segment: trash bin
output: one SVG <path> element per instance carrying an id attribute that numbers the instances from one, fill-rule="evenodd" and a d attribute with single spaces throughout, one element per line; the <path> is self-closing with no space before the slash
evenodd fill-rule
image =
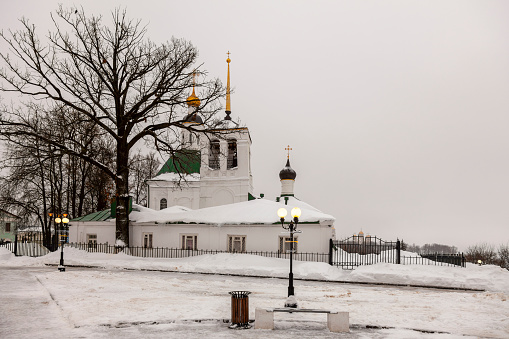
<path id="1" fill-rule="evenodd" d="M 229 328 L 250 328 L 249 321 L 249 299 L 248 295 L 252 292 L 244 291 L 233 291 L 228 293 L 232 296 L 231 299 L 231 323 Z"/>

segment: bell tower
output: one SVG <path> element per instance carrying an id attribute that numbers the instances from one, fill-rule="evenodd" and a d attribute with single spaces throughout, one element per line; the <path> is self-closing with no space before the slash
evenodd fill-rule
<path id="1" fill-rule="evenodd" d="M 219 137 L 215 138 L 210 138 L 202 151 L 201 180 L 200 208 L 215 206 L 244 201 L 249 200 L 252 195 L 253 188 L 252 181 L 251 166 L 250 162 L 251 158 L 250 150 L 251 142 L 251 138 L 247 127 L 242 127 L 231 118 L 230 76 L 230 51 L 226 60 L 227 66 L 226 106 L 225 111 L 226 115 L 217 130 Z"/>

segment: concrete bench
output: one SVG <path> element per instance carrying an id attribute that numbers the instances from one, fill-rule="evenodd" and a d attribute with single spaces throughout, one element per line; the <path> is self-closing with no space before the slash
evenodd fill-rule
<path id="1" fill-rule="evenodd" d="M 327 313 L 327 326 L 330 332 L 349 332 L 349 312 L 339 312 L 327 310 L 313 309 L 280 308 L 270 308 L 264 309 L 260 308 L 256 308 L 255 313 L 255 329 L 274 329 L 274 312 L 295 313 Z"/>

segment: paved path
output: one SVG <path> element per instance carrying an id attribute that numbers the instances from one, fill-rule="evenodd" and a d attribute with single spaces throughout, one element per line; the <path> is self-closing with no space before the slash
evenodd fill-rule
<path id="1" fill-rule="evenodd" d="M 74 327 L 68 322 L 58 306 L 44 286 L 35 278 L 31 271 L 38 269 L 16 268 L 10 268 L 2 267 L 0 274 L 0 285 L 2 288 L 0 300 L 0 337 L 5 339 L 10 338 L 34 338 L 34 333 L 37 333 L 37 338 L 71 337 Z M 46 268 L 41 268 L 41 270 L 46 270 Z"/>
<path id="2" fill-rule="evenodd" d="M 278 330 L 230 330 L 221 318 L 208 317 L 197 321 L 163 321 L 151 322 L 129 321 L 137 318 L 127 315 L 124 322 L 115 321 L 85 321 L 79 326 L 83 312 L 81 306 L 95 302 L 93 297 L 102 293 L 97 291 L 86 294 L 76 286 L 67 286 L 73 292 L 65 291 L 55 301 L 49 291 L 36 277 L 46 276 L 49 271 L 53 277 L 52 293 L 58 296 L 62 290 L 55 290 L 55 282 L 62 282 L 56 285 L 65 286 L 66 275 L 72 272 L 87 271 L 87 274 L 111 275 L 128 274 L 133 281 L 139 281 L 143 284 L 155 280 L 178 278 L 179 284 L 175 289 L 181 288 L 184 298 L 190 287 L 224 283 L 224 277 L 209 275 L 113 270 L 107 270 L 84 268 L 68 268 L 68 272 L 58 273 L 56 267 L 0 267 L 0 285 L 2 289 L 0 296 L 0 339 L 21 338 L 145 338 L 196 338 L 261 339 L 314 338 L 318 336 L 325 339 L 340 338 L 435 338 L 439 333 L 424 333 L 407 329 L 397 329 L 369 328 L 359 325 L 352 325 L 350 333 L 340 334 L 327 332 L 326 323 L 323 319 L 306 321 L 287 319 L 278 322 Z M 77 293 L 85 298 L 79 305 L 67 312 L 63 311 L 66 301 L 64 297 L 70 293 Z M 388 289 L 389 293 L 407 290 L 415 293 L 420 289 L 373 286 L 358 286 L 359 291 L 370 290 L 382 293 Z M 233 277 L 228 281 L 238 280 L 243 285 L 252 287 L 268 283 L 257 278 Z M 298 281 L 297 287 L 308 290 L 324 288 L 323 283 Z M 97 313 L 101 315 L 102 308 L 105 304 L 97 303 Z M 140 289 L 140 297 L 150 299 L 153 295 L 147 295 Z M 216 295 L 208 293 L 197 298 L 212 298 Z M 228 297 L 221 294 L 221 302 L 228 303 Z M 444 334 L 443 338 L 457 338 L 457 336 Z M 70 321 L 72 312 L 77 325 Z M 275 281 L 271 288 L 280 287 Z M 446 291 L 434 293 L 448 295 Z"/>

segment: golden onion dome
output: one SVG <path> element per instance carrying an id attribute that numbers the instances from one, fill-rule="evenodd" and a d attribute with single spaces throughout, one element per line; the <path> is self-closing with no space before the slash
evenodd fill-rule
<path id="1" fill-rule="evenodd" d="M 199 98 L 196 96 L 195 91 L 193 86 L 193 93 L 188 97 L 186 101 L 188 105 L 188 106 L 199 107 L 200 103 L 201 103 Z"/>
<path id="2" fill-rule="evenodd" d="M 359 236 L 363 236 L 364 234 L 365 233 L 361 230 L 359 233 Z"/>

